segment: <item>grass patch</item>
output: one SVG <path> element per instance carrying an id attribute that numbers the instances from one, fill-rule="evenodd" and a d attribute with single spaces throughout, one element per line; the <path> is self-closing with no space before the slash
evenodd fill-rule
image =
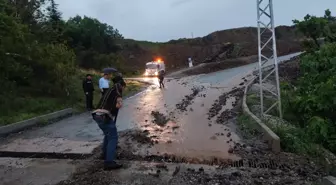
<path id="1" fill-rule="evenodd" d="M 25 120 L 42 115 L 50 113 L 71 107 L 81 112 L 85 110 L 85 95 L 82 89 L 82 81 L 85 76 L 86 72 L 83 72 L 83 74 L 77 76 L 73 82 L 72 86 L 72 90 L 68 97 L 45 97 L 37 96 L 17 97 L 13 96 L 8 98 L 8 102 L 0 106 L 1 110 L 5 110 L 0 112 L 0 126 L 6 125 Z M 126 80 L 127 86 L 123 94 L 124 98 L 141 90 L 145 85 L 141 82 Z M 93 81 L 95 85 L 95 89 L 93 102 L 94 106 L 97 105 L 101 97 L 101 94 L 98 87 L 98 81 L 101 75 L 97 73 L 90 73 L 93 74 Z"/>
<path id="2" fill-rule="evenodd" d="M 9 124 L 32 118 L 38 116 L 49 113 L 66 108 L 67 106 L 64 101 L 61 100 L 56 98 L 46 97 L 20 97 L 16 98 L 12 98 L 13 104 L 15 104 L 17 108 L 17 109 L 6 110 L 5 112 L 1 111 L 0 122 L 0 126 Z"/>
<path id="3" fill-rule="evenodd" d="M 257 128 L 257 122 L 252 118 L 248 115 L 241 113 L 238 117 L 238 125 L 239 129 L 243 132 L 243 137 L 246 139 L 251 139 L 256 137 L 260 135 L 261 133 Z"/>
<path id="4" fill-rule="evenodd" d="M 309 137 L 303 129 L 293 126 L 294 125 L 284 123 L 278 124 L 271 123 L 267 121 L 263 122 L 276 134 L 280 137 L 281 141 L 281 147 L 283 151 L 308 156 L 315 157 L 319 158 L 323 156 L 323 153 L 321 151 L 322 147 L 316 144 L 310 142 L 310 138 Z"/>
<path id="5" fill-rule="evenodd" d="M 260 96 L 254 93 L 251 93 L 247 94 L 246 102 L 251 111 L 256 115 L 260 115 Z M 263 98 L 264 111 L 265 111 L 273 105 L 276 101 L 277 100 L 272 99 L 271 95 L 269 93 L 265 93 L 264 91 L 264 100 Z M 270 115 L 278 116 L 278 111 L 277 107 L 276 107 L 272 109 L 267 113 Z M 252 108 L 254 106 L 259 106 L 258 109 Z"/>
<path id="6" fill-rule="evenodd" d="M 281 141 L 281 147 L 283 151 L 312 157 L 317 158 L 321 158 L 325 155 L 321 151 L 322 147 L 320 145 L 316 144 L 311 141 L 311 137 L 304 128 L 296 127 L 296 126 L 286 122 L 281 122 L 277 120 L 272 121 L 270 120 L 263 120 L 264 123 L 276 134 L 280 137 Z M 254 120 L 248 116 L 243 114 L 244 115 L 240 115 L 238 119 L 240 127 L 251 137 L 254 133 L 253 129 L 254 129 L 253 125 L 256 124 Z M 260 104 L 260 97 L 256 94 L 251 93 L 247 95 L 247 104 L 249 108 Z M 271 106 L 273 102 L 270 98 L 264 98 L 264 106 Z M 277 116 L 277 112 L 275 108 L 274 111 L 269 112 L 269 115 Z M 252 111 L 257 115 L 258 115 L 258 112 Z"/>

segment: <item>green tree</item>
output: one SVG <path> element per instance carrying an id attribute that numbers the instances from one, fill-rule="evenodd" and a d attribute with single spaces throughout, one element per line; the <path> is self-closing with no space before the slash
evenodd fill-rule
<path id="1" fill-rule="evenodd" d="M 293 20 L 294 23 L 298 30 L 302 33 L 308 38 L 312 39 L 315 45 L 318 47 L 320 46 L 318 39 L 323 36 L 323 32 L 325 28 L 325 27 L 328 23 L 328 22 L 325 18 L 315 17 L 317 16 L 312 16 L 308 14 L 308 15 L 305 16 L 303 21 Z"/>
<path id="2" fill-rule="evenodd" d="M 93 68 L 98 69 L 114 62 L 111 57 L 107 57 L 111 54 L 115 54 L 121 49 L 117 43 L 123 38 L 119 31 L 108 25 L 100 22 L 96 19 L 90 18 L 85 16 L 83 17 L 77 16 L 70 19 L 66 22 L 66 29 L 65 34 L 68 39 L 69 46 L 75 49 L 77 55 L 78 63 L 81 67 L 88 68 Z"/>
<path id="3" fill-rule="evenodd" d="M 321 44 L 319 40 L 324 39 L 325 42 L 335 42 L 336 34 L 335 35 L 336 27 L 336 21 L 335 17 L 332 16 L 331 11 L 327 9 L 324 16 L 322 17 L 312 16 L 308 14 L 306 15 L 302 21 L 297 20 L 293 20 L 293 22 L 300 33 L 301 33 L 308 39 L 312 39 L 312 43 L 310 40 L 305 40 L 303 44 L 308 51 L 314 51 L 314 50 L 319 48 Z"/>

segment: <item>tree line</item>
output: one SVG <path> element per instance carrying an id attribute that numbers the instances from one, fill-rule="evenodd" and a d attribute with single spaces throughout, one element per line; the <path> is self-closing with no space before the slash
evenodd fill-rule
<path id="1" fill-rule="evenodd" d="M 65 98 L 69 101 L 71 100 L 76 101 L 78 93 L 73 91 L 78 91 L 75 83 L 80 83 L 78 75 L 80 69 L 100 69 L 106 66 L 111 66 L 120 67 L 122 58 L 118 56 L 117 52 L 121 49 L 120 42 L 123 37 L 116 28 L 101 22 L 96 19 L 85 16 L 76 16 L 64 21 L 55 0 L 0 0 L 0 82 L 2 89 L 0 92 L 1 116 L 5 117 L 11 114 L 13 110 L 18 111 L 18 107 L 26 106 L 28 98 L 43 97 L 50 97 Z"/>

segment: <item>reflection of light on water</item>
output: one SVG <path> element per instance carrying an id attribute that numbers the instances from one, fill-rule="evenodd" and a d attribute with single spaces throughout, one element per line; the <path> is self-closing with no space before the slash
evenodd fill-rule
<path id="1" fill-rule="evenodd" d="M 143 81 L 147 82 L 152 83 L 155 85 L 158 85 L 159 87 L 159 83 L 157 78 L 155 77 L 145 77 L 144 76 Z"/>

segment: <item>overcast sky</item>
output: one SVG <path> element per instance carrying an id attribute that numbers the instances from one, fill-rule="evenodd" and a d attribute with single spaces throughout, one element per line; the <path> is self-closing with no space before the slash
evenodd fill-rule
<path id="1" fill-rule="evenodd" d="M 102 22 L 107 23 L 118 29 L 124 37 L 138 40 L 161 41 L 167 41 L 172 39 L 185 38 L 190 38 L 193 31 L 194 37 L 203 36 L 218 30 L 248 26 L 256 26 L 256 0 L 56 0 L 62 13 L 64 18 L 67 19 L 76 15 L 84 15 L 98 19 Z M 329 9 L 336 14 L 336 0 L 274 0 L 275 25 L 291 25 L 293 19 L 301 19 L 308 13 L 314 15 L 323 15 L 325 9 Z"/>

